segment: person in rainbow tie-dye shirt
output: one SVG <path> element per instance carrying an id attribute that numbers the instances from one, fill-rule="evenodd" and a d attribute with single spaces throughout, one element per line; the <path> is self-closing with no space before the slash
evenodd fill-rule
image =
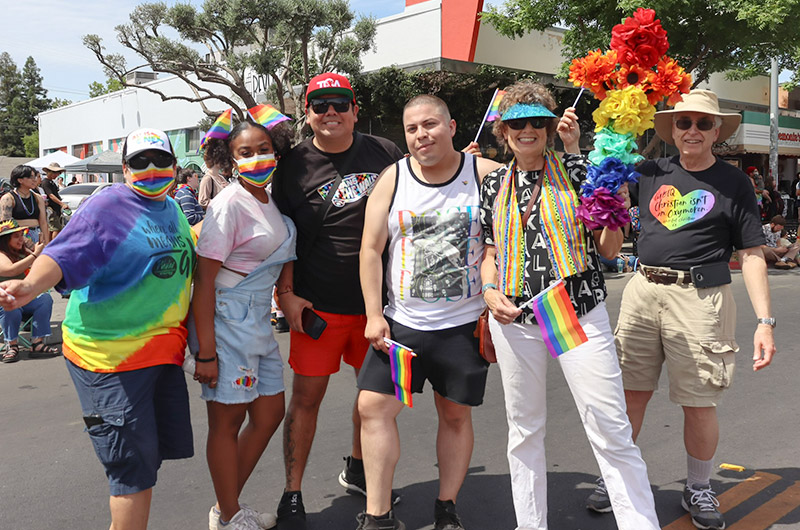
<path id="1" fill-rule="evenodd" d="M 187 390 L 181 366 L 186 345 L 186 320 L 196 256 L 190 226 L 175 201 L 165 195 L 173 183 L 176 161 L 167 134 L 155 129 L 140 129 L 128 135 L 122 153 L 125 184 L 117 184 L 92 197 L 73 216 L 57 240 L 47 247 L 26 278 L 0 283 L 0 302 L 6 310 L 17 308 L 51 287 L 72 292 L 63 324 L 63 352 L 80 400 L 84 422 L 109 481 L 112 528 L 146 529 L 152 492 L 162 460 L 193 457 L 193 446 Z"/>

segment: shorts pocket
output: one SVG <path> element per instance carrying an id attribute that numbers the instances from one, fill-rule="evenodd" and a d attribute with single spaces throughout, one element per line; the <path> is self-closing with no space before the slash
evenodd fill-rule
<path id="1" fill-rule="evenodd" d="M 700 371 L 701 379 L 709 384 L 718 388 L 728 388 L 732 383 L 735 366 L 735 355 L 738 347 L 734 341 L 715 340 L 717 341 L 701 341 L 700 344 L 703 358 L 698 360 Z"/>
<path id="2" fill-rule="evenodd" d="M 86 429 L 94 446 L 98 459 L 108 468 L 122 466 L 136 457 L 135 445 L 127 435 L 132 427 L 126 419 L 124 411 L 108 411 L 102 414 L 103 423 L 90 427 Z"/>
<path id="3" fill-rule="evenodd" d="M 241 323 L 247 318 L 249 310 L 249 304 L 236 300 L 229 299 L 223 300 L 218 299 L 216 305 L 216 312 L 219 317 L 226 322 Z"/>

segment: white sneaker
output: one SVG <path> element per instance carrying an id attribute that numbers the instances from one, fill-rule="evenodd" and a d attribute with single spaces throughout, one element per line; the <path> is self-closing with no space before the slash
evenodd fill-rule
<path id="1" fill-rule="evenodd" d="M 257 524 L 257 528 L 264 530 L 274 528 L 277 524 L 277 520 L 276 516 L 270 513 L 260 513 L 245 504 L 240 503 L 240 513 L 244 512 Z M 230 524 L 223 526 L 219 524 L 220 513 L 216 506 L 212 506 L 209 512 L 209 530 L 227 530 L 231 528 Z"/>

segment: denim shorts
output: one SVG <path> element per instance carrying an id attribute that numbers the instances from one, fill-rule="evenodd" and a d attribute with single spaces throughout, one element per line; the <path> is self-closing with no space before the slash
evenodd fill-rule
<path id="1" fill-rule="evenodd" d="M 217 289 L 214 325 L 218 363 L 218 375 L 217 386 L 213 388 L 206 384 L 202 385 L 202 396 L 204 400 L 228 404 L 250 403 L 260 396 L 276 395 L 284 391 L 283 374 L 283 363 L 277 342 L 273 336 L 270 321 L 270 305 L 271 293 L 248 293 Z"/>
<path id="2" fill-rule="evenodd" d="M 151 488 L 156 484 L 157 472 L 163 460 L 189 458 L 193 456 L 193 443 L 188 396 L 184 373 L 178 365 L 160 365 L 126 372 L 100 373 L 85 370 L 67 360 L 66 364 L 77 391 L 88 432 L 100 461 L 104 465 L 112 496 L 134 494 Z"/>

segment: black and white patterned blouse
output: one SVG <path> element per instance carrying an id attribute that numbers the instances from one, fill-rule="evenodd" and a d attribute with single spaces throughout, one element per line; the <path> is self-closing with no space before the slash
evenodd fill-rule
<path id="1" fill-rule="evenodd" d="M 541 192 L 533 208 L 524 231 L 525 264 L 524 281 L 524 293 L 522 297 L 511 298 L 512 302 L 519 306 L 543 290 L 557 279 L 548 255 L 545 240 L 540 228 L 539 204 L 541 200 Z M 578 316 L 583 316 L 605 299 L 607 292 L 595 243 L 591 231 L 587 230 L 587 240 L 588 268 L 585 272 L 565 278 L 565 286 Z M 481 188 L 481 221 L 483 228 L 485 244 L 495 246 L 493 230 L 493 206 L 502 180 L 508 169 L 507 165 L 485 176 Z M 515 190 L 520 210 L 520 216 L 523 216 L 534 187 L 542 172 L 517 170 L 516 175 Z M 586 177 L 587 160 L 584 155 L 564 154 L 562 160 L 573 188 L 579 193 L 581 183 Z M 530 324 L 535 323 L 535 318 L 531 309 L 527 306 L 515 322 Z"/>

